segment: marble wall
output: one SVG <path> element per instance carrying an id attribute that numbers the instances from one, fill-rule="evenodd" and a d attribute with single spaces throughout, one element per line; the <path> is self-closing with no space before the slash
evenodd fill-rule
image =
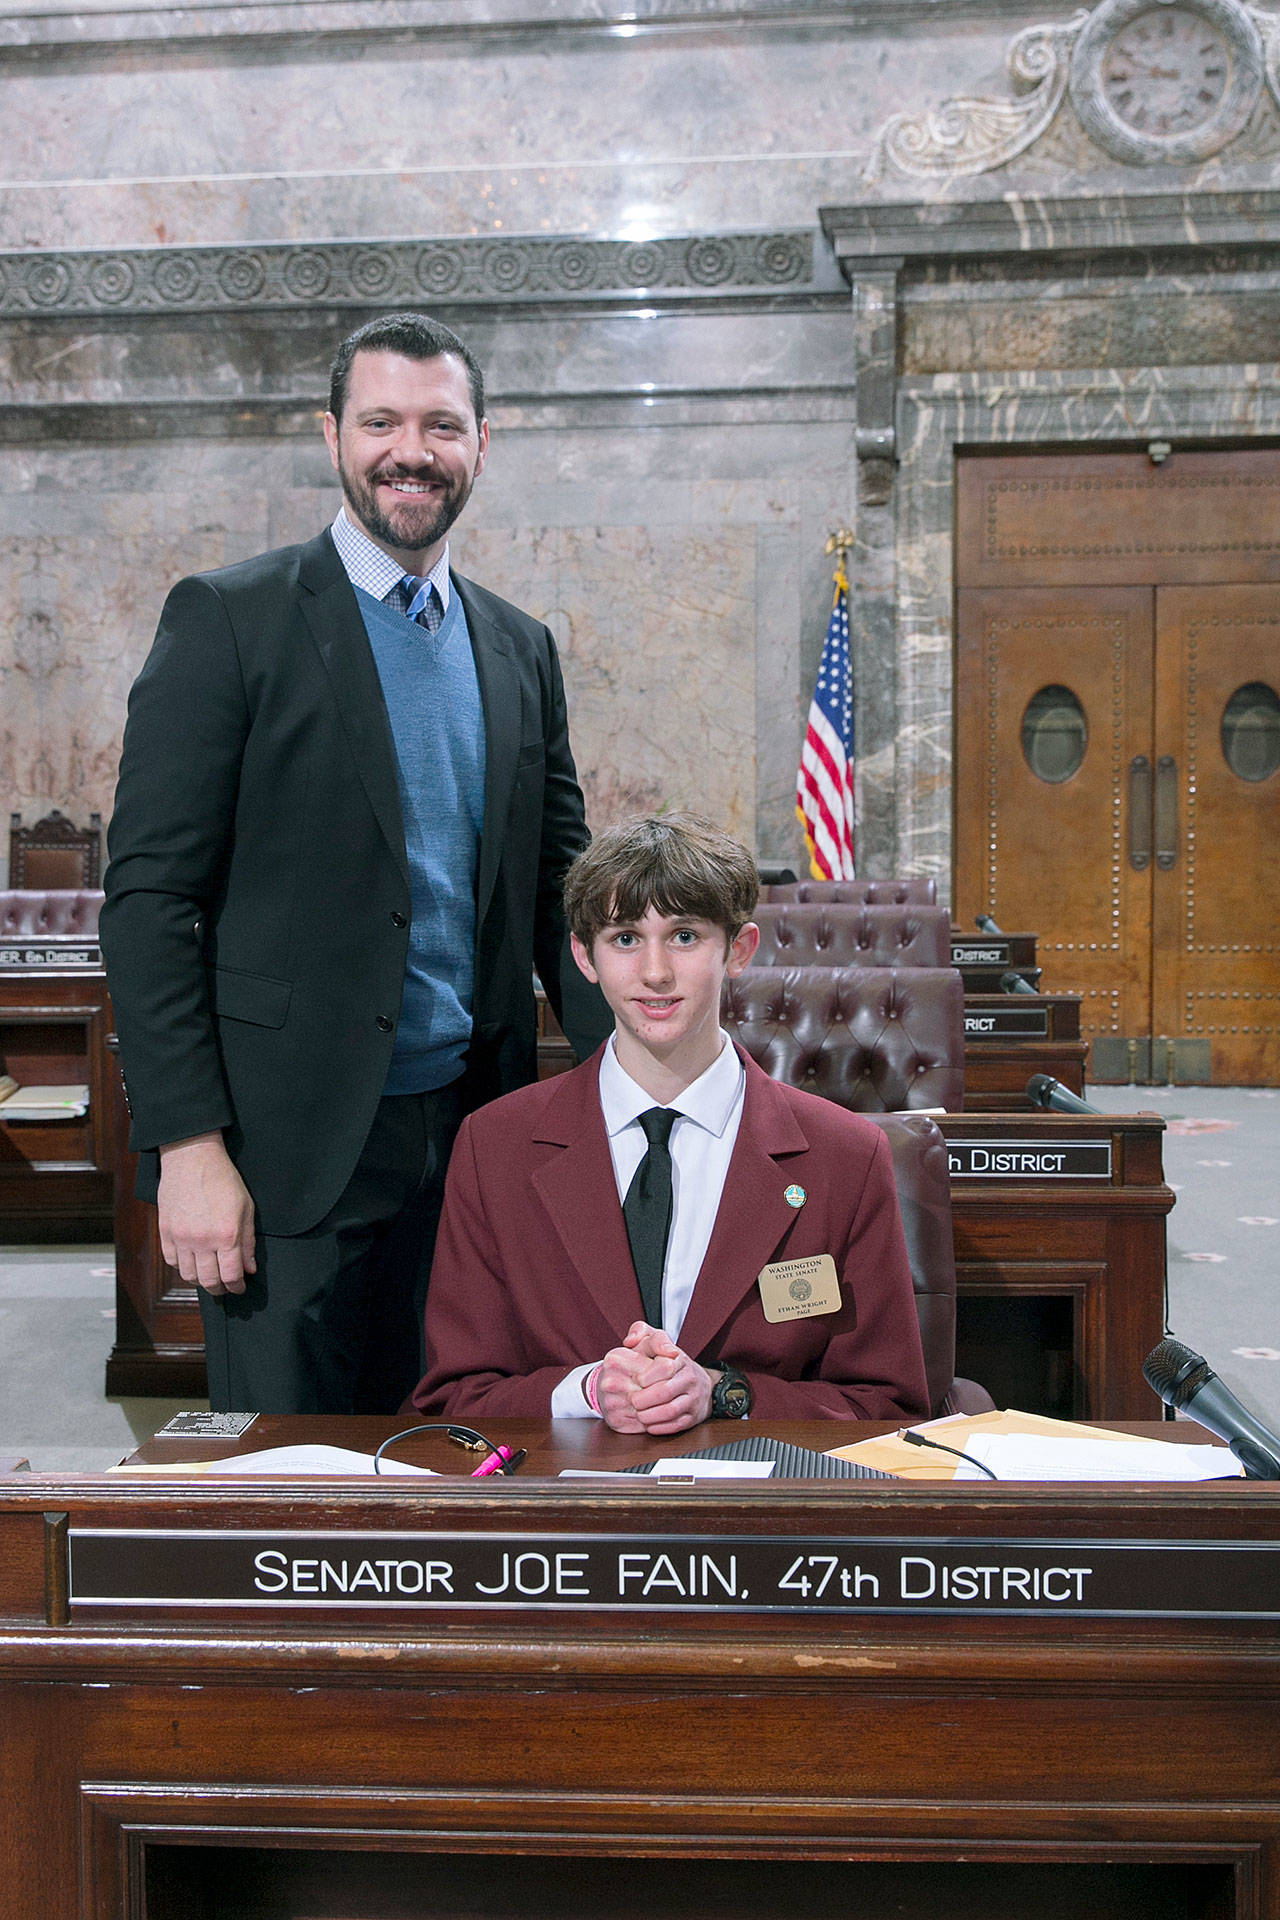
<path id="1" fill-rule="evenodd" d="M 830 596 L 827 534 L 857 526 L 855 658 L 863 870 L 949 872 L 951 467 L 958 443 L 1127 438 L 1146 432 L 1272 433 L 1277 215 L 1269 193 L 1280 143 L 1280 25 L 1248 9 L 1259 51 L 1246 121 L 1213 151 L 1134 164 L 1104 147 L 1067 73 L 1081 18 L 997 0 L 342 0 L 249 0 L 238 6 L 48 2 L 40 11 L 0 17 L 0 567 L 0 799 L 25 812 L 108 813 L 125 696 L 173 577 L 314 532 L 337 504 L 317 425 L 330 353 L 349 327 L 389 305 L 428 306 L 472 339 L 490 374 L 495 449 L 456 539 L 457 564 L 549 621 L 562 645 L 574 735 L 593 820 L 650 803 L 699 804 L 773 858 L 801 858 L 790 792 Z M 1104 204 L 1122 212 L 1080 234 L 1035 209 Z"/>

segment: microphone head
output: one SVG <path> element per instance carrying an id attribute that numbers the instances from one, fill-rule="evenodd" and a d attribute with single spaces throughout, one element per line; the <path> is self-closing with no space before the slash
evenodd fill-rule
<path id="1" fill-rule="evenodd" d="M 1043 1073 L 1039 1073 L 1031 1076 L 1027 1081 L 1025 1091 L 1027 1097 L 1035 1106 L 1046 1107 L 1057 1083 L 1053 1077 Z"/>
<path id="2" fill-rule="evenodd" d="M 1176 1409 L 1183 1409 L 1188 1402 L 1214 1375 L 1204 1358 L 1177 1340 L 1167 1336 L 1145 1359 L 1142 1367 L 1143 1377 L 1161 1399 Z"/>
<path id="3" fill-rule="evenodd" d="M 1014 969 L 1007 969 L 1001 974 L 999 983 L 1002 991 L 1008 994 L 1017 994 L 1037 996 L 1038 990 L 1021 974 Z"/>

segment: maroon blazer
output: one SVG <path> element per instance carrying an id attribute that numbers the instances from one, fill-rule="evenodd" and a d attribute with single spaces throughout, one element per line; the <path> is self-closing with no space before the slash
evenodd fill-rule
<path id="1" fill-rule="evenodd" d="M 754 1394 L 753 1417 L 915 1419 L 929 1410 L 920 1336 L 888 1142 L 880 1128 L 830 1102 L 775 1082 L 743 1054 L 747 1081 L 742 1117 L 714 1229 L 677 1344 L 707 1366 L 729 1363 L 746 1373 Z M 566 1075 L 525 1087 L 467 1117 L 453 1150 L 426 1309 L 427 1373 L 412 1398 L 422 1413 L 458 1418 L 549 1416 L 551 1392 L 573 1366 L 599 1361 L 643 1314 L 599 1100 L 599 1054 Z M 770 1325 L 764 1316 L 756 1277 L 768 1262 L 831 1253 L 841 1280 L 842 1306 L 833 1314 Z M 806 1202 L 796 1210 L 783 1196 L 793 1184 L 804 1188 Z"/>

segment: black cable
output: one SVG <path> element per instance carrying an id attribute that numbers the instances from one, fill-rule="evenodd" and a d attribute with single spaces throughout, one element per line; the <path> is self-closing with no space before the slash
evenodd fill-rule
<path id="1" fill-rule="evenodd" d="M 903 1430 L 900 1437 L 905 1441 L 916 1446 L 943 1451 L 976 1467 L 981 1472 L 994 1481 L 999 1480 L 992 1470 L 974 1457 L 962 1451 L 947 1446 L 912 1430 Z"/>
<path id="2" fill-rule="evenodd" d="M 513 1456 L 474 1429 L 457 1423 L 425 1423 L 402 1431 L 389 1437 L 378 1448 L 373 1457 L 375 1474 L 381 1474 L 380 1461 L 386 1450 L 406 1439 L 428 1431 L 443 1431 L 454 1442 L 473 1451 L 484 1451 L 487 1457 L 497 1454 L 500 1463 L 496 1471 L 505 1475 L 514 1473 L 524 1454 Z"/>

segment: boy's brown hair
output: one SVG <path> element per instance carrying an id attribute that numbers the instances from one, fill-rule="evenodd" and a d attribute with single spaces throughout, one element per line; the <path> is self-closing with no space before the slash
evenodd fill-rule
<path id="1" fill-rule="evenodd" d="M 637 923 L 652 906 L 665 915 L 696 917 L 724 928 L 727 945 L 749 919 L 758 898 L 759 880 L 753 856 L 737 841 L 697 815 L 674 813 L 625 821 L 602 831 L 572 865 L 565 881 L 565 906 L 570 930 L 590 953 L 594 940 L 607 925 Z"/>

